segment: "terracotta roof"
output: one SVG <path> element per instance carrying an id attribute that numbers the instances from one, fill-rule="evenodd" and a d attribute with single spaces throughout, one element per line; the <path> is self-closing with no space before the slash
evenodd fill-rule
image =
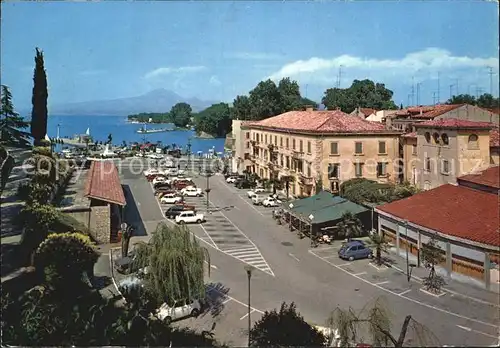
<path id="1" fill-rule="evenodd" d="M 496 126 L 491 130 L 489 135 L 490 137 L 490 147 L 500 147 L 500 141 L 499 126 Z"/>
<path id="2" fill-rule="evenodd" d="M 385 125 L 378 122 L 373 122 L 365 120 L 353 115 L 349 115 L 339 110 L 333 110 L 331 111 L 292 111 L 259 121 L 246 123 L 248 127 L 287 131 L 325 133 L 337 133 L 344 134 L 349 133 L 356 134 L 360 133 L 369 134 L 375 133 L 398 134 L 401 132 L 386 129 Z"/>
<path id="3" fill-rule="evenodd" d="M 500 189 L 500 166 L 495 166 L 482 171 L 476 174 L 470 174 L 463 176 L 459 177 L 458 180 L 465 181 L 485 186 L 491 187 L 496 189 Z"/>
<path id="4" fill-rule="evenodd" d="M 476 190 L 470 188 L 446 184 L 401 200 L 390 203 L 377 207 L 376 209 L 390 214 L 401 219 L 405 219 L 414 224 L 437 231 L 443 234 L 489 245 L 500 246 L 499 217 L 499 206 L 498 195 Z"/>
<path id="5" fill-rule="evenodd" d="M 398 116 L 404 116 L 414 118 L 432 119 L 462 106 L 466 104 L 449 104 L 451 105 L 443 104 L 432 106 L 424 106 L 410 107 L 397 111 L 396 114 Z"/>
<path id="6" fill-rule="evenodd" d="M 126 202 L 116 166 L 110 161 L 93 161 L 89 170 L 85 187 L 84 196 L 90 198 L 96 199 L 111 203 L 117 204 L 122 206 L 126 204 Z"/>
<path id="7" fill-rule="evenodd" d="M 377 110 L 376 109 L 368 108 L 361 108 L 358 110 L 366 116 L 366 117 L 374 113 L 376 113 Z"/>
<path id="8" fill-rule="evenodd" d="M 500 115 L 500 108 L 498 107 L 496 108 L 486 108 L 486 110 L 488 110 L 490 112 L 494 113 L 498 115 Z"/>
<path id="9" fill-rule="evenodd" d="M 452 118 L 443 119 L 433 120 L 416 123 L 414 127 L 438 128 L 451 128 L 455 129 L 459 128 L 470 129 L 490 129 L 494 127 L 493 123 L 485 122 L 480 122 L 467 120 L 463 120 Z"/>
<path id="10" fill-rule="evenodd" d="M 412 133 L 407 133 L 402 135 L 402 137 L 409 138 L 416 138 L 417 136 L 417 132 L 410 132 Z"/>

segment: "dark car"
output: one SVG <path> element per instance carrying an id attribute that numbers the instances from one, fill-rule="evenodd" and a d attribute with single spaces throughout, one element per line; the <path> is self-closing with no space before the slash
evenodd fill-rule
<path id="1" fill-rule="evenodd" d="M 256 183 L 245 179 L 239 179 L 235 182 L 235 186 L 240 189 L 247 189 L 254 188 L 256 185 Z"/>
<path id="2" fill-rule="evenodd" d="M 165 217 L 170 218 L 168 219 L 173 219 L 182 212 L 186 210 L 186 206 L 184 205 L 175 205 L 171 207 L 165 212 Z"/>
<path id="3" fill-rule="evenodd" d="M 158 182 L 153 185 L 154 189 L 164 188 L 166 187 L 171 188 L 172 185 L 170 183 L 162 182 Z"/>
<path id="4" fill-rule="evenodd" d="M 366 247 L 362 241 L 352 240 L 342 245 L 341 249 L 338 252 L 339 257 L 342 259 L 346 259 L 350 261 L 357 259 L 372 258 L 373 256 L 373 252 L 370 248 Z"/>

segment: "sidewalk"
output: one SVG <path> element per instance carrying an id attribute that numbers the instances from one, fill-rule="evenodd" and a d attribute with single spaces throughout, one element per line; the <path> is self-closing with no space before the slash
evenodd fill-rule
<path id="1" fill-rule="evenodd" d="M 460 296 L 474 300 L 478 302 L 485 303 L 493 305 L 500 306 L 500 301 L 497 284 L 491 284 L 491 291 L 486 290 L 480 281 L 467 277 L 453 274 L 453 278 L 448 278 L 444 269 L 440 267 L 436 267 L 436 272 L 445 278 L 446 284 L 443 289 L 445 291 L 453 295 Z M 400 272 L 406 274 L 406 253 L 401 251 L 399 257 L 396 253 L 395 248 L 391 248 L 389 254 L 388 254 L 393 263 L 391 268 Z M 413 267 L 411 274 L 412 278 L 418 281 L 420 281 L 429 274 L 429 270 L 428 270 L 422 266 L 420 267 Z M 410 264 L 417 264 L 417 258 L 410 253 L 408 257 Z M 459 276 L 460 280 L 452 279 Z"/>

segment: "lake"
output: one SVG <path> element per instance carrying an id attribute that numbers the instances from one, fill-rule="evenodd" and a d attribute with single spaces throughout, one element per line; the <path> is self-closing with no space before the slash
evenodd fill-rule
<path id="1" fill-rule="evenodd" d="M 206 154 L 209 149 L 215 149 L 216 152 L 224 152 L 224 138 L 210 139 L 205 139 L 195 138 L 195 131 L 174 131 L 158 133 L 142 134 L 136 132 L 144 125 L 129 123 L 126 117 L 116 116 L 62 116 L 50 115 L 48 119 L 47 133 L 51 139 L 57 137 L 57 125 L 60 124 L 60 137 L 72 137 L 78 134 L 84 134 L 89 127 L 90 129 L 90 134 L 95 141 L 107 141 L 108 134 L 112 134 L 112 143 L 119 146 L 124 141 L 128 143 L 133 142 L 142 142 L 145 140 L 154 143 L 161 141 L 163 145 L 168 145 L 175 144 L 183 147 L 188 143 L 188 139 L 191 138 L 191 151 L 194 153 L 201 151 Z M 147 129 L 158 128 L 172 127 L 172 124 L 148 124 Z"/>

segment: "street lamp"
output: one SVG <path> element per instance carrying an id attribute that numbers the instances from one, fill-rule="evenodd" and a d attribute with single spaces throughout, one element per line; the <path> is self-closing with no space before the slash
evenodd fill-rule
<path id="1" fill-rule="evenodd" d="M 313 233 L 313 222 L 314 216 L 315 215 L 311 214 L 307 217 L 310 219 L 310 235 L 311 243 L 311 247 L 313 247 L 315 243 L 314 244 Z"/>
<path id="2" fill-rule="evenodd" d="M 200 167 L 200 173 L 198 173 L 202 176 L 205 176 L 207 179 L 206 183 L 206 187 L 205 191 L 207 196 L 206 209 L 208 214 L 209 212 L 209 194 L 211 190 L 209 184 L 209 178 L 214 175 L 213 174 L 210 170 L 208 170 L 204 173 L 205 174 L 201 173 L 201 164 Z"/>
<path id="3" fill-rule="evenodd" d="M 409 247 L 408 230 L 407 232 L 408 226 L 408 221 L 406 220 L 404 220 L 405 232 L 405 242 L 406 248 L 405 246 L 406 254 L 406 267 L 407 281 L 410 282 L 411 278 L 411 274 L 414 267 L 416 267 L 416 265 L 412 263 L 410 265 L 409 260 L 409 253 L 408 251 Z"/>
<path id="4" fill-rule="evenodd" d="M 253 268 L 252 266 L 248 265 L 247 264 L 244 268 L 247 274 L 248 282 L 248 347 L 250 347 L 251 339 L 251 334 L 250 336 L 251 328 L 251 279 Z"/>

